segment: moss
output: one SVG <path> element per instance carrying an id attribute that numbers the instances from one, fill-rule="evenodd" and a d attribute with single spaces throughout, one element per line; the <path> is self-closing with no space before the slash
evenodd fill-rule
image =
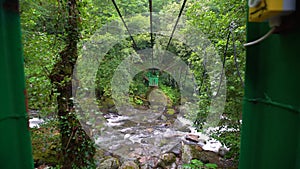
<path id="1" fill-rule="evenodd" d="M 176 162 L 176 157 L 173 153 L 170 153 L 162 155 L 161 159 L 163 160 L 166 165 L 169 165 L 175 162 Z"/>
<path id="2" fill-rule="evenodd" d="M 114 102 L 112 98 L 106 98 L 102 101 L 100 101 L 100 105 L 101 105 L 106 108 L 112 108 L 114 106 Z"/>
<path id="3" fill-rule="evenodd" d="M 167 112 L 165 112 L 169 115 L 174 115 L 175 114 L 175 110 L 173 109 L 167 109 Z"/>
<path id="4" fill-rule="evenodd" d="M 128 161 L 124 163 L 120 168 L 121 169 L 139 169 L 139 166 L 135 163 L 132 161 Z"/>

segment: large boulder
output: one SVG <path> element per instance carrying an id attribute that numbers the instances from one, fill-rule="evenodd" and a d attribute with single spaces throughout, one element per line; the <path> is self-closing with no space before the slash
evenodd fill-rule
<path id="1" fill-rule="evenodd" d="M 180 143 L 176 144 L 173 148 L 171 148 L 169 152 L 174 154 L 178 157 L 181 156 L 182 148 L 182 143 Z"/>
<path id="2" fill-rule="evenodd" d="M 157 167 L 168 168 L 174 168 L 175 165 L 176 167 L 176 158 L 175 154 L 171 153 L 167 153 L 162 155 L 161 155 L 157 165 Z"/>
<path id="3" fill-rule="evenodd" d="M 191 134 L 189 134 L 185 136 L 185 139 L 192 142 L 197 143 L 200 141 L 199 136 L 197 135 Z"/>
<path id="4" fill-rule="evenodd" d="M 203 162 L 204 163 L 213 163 L 219 165 L 217 166 L 221 166 L 222 165 L 220 160 L 221 158 L 218 154 L 218 153 L 210 151 L 206 151 L 202 149 L 199 145 L 183 145 L 182 150 L 182 162 L 185 163 L 190 163 L 192 159 L 197 159 Z"/>
<path id="5" fill-rule="evenodd" d="M 174 121 L 174 122 L 172 126 L 178 131 L 185 132 L 191 132 L 190 127 L 191 125 L 187 123 L 185 123 L 178 118 Z"/>
<path id="6" fill-rule="evenodd" d="M 139 167 L 135 162 L 131 161 L 127 161 L 123 163 L 119 169 L 139 169 Z"/>
<path id="7" fill-rule="evenodd" d="M 120 165 L 119 160 L 117 158 L 113 157 L 109 157 L 106 159 L 98 165 L 97 169 L 118 169 Z"/>
<path id="8" fill-rule="evenodd" d="M 163 162 L 168 165 L 174 163 L 176 161 L 176 157 L 175 154 L 171 153 L 167 153 L 162 155 L 161 154 L 160 158 L 162 161 Z"/>

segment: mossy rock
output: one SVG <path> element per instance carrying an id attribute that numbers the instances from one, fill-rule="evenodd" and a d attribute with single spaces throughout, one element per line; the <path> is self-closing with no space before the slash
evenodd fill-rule
<path id="1" fill-rule="evenodd" d="M 126 161 L 128 162 L 124 162 L 120 168 L 121 169 L 139 169 L 139 167 L 135 162 L 131 161 Z"/>
<path id="2" fill-rule="evenodd" d="M 168 109 L 173 107 L 173 103 L 169 97 L 167 97 L 167 107 Z"/>
<path id="3" fill-rule="evenodd" d="M 183 163 L 191 163 L 189 162 L 193 159 L 197 159 L 203 162 L 204 163 L 211 163 L 219 165 L 217 166 L 222 166 L 220 162 L 220 157 L 217 153 L 210 151 L 205 151 L 198 145 L 184 145 L 182 148 L 182 159 Z"/>
<path id="4" fill-rule="evenodd" d="M 106 155 L 106 154 L 105 150 L 101 149 L 97 149 L 95 154 L 94 157 L 96 164 L 99 164 L 105 160 L 107 156 Z"/>
<path id="5" fill-rule="evenodd" d="M 104 109 L 108 109 L 114 107 L 115 103 L 114 105 L 114 102 L 112 98 L 105 98 L 99 101 L 99 107 L 100 107 Z"/>
<path id="6" fill-rule="evenodd" d="M 174 115 L 175 114 L 175 110 L 173 109 L 167 109 L 167 110 L 166 114 L 169 115 Z"/>
<path id="7" fill-rule="evenodd" d="M 176 161 L 176 157 L 175 154 L 171 153 L 165 153 L 167 154 L 163 154 L 161 157 L 162 160 L 167 164 L 171 164 Z"/>
<path id="8" fill-rule="evenodd" d="M 98 165 L 97 169 L 118 169 L 120 165 L 120 163 L 118 159 L 114 157 L 109 157 L 106 159 Z"/>

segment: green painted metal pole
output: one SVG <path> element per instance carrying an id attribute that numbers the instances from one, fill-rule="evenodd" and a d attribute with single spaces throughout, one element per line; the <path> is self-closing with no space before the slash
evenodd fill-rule
<path id="1" fill-rule="evenodd" d="M 33 163 L 30 136 L 28 128 L 28 122 L 26 114 L 24 91 L 25 89 L 23 63 L 20 27 L 20 19 L 18 9 L 18 0 L 0 0 L 0 80 L 0 134 L 0 169 L 33 169 Z"/>
<path id="2" fill-rule="evenodd" d="M 247 48 L 245 92 L 243 110 L 243 117 L 241 145 L 241 151 L 239 169 L 300 169 L 300 52 L 300 28 L 299 12 L 296 13 L 294 20 L 298 25 L 294 25 L 294 29 L 282 34 L 274 34 L 264 41 L 256 45 L 251 46 Z M 253 41 L 264 35 L 270 29 L 267 23 L 248 23 L 247 32 L 248 41 Z"/>

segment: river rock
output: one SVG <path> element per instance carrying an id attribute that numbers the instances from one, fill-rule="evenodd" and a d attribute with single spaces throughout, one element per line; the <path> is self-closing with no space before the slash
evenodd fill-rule
<path id="1" fill-rule="evenodd" d="M 171 153 L 167 153 L 160 156 L 161 163 L 162 163 L 167 166 L 172 164 L 172 163 L 176 162 L 176 158 L 175 154 Z"/>
<path id="2" fill-rule="evenodd" d="M 190 163 L 190 162 L 193 158 L 193 152 L 194 150 L 192 149 L 192 145 L 183 144 L 182 149 L 182 163 Z"/>
<path id="3" fill-rule="evenodd" d="M 189 135 L 186 135 L 185 139 L 193 142 L 198 143 L 200 140 L 198 135 L 191 134 L 187 134 Z"/>
<path id="4" fill-rule="evenodd" d="M 220 147 L 218 151 L 218 154 L 222 157 L 223 157 L 230 151 L 224 147 Z"/>
<path id="5" fill-rule="evenodd" d="M 167 121 L 169 119 L 165 116 L 163 115 L 162 114 L 160 118 L 164 121 Z"/>
<path id="6" fill-rule="evenodd" d="M 171 149 L 169 152 L 170 152 L 176 155 L 176 156 L 180 156 L 182 147 L 182 143 L 179 143 L 177 144 L 172 148 Z"/>
<path id="7" fill-rule="evenodd" d="M 110 157 L 108 158 L 98 165 L 97 169 L 118 169 L 120 165 L 119 160 L 117 158 L 113 157 Z"/>
<path id="8" fill-rule="evenodd" d="M 176 119 L 173 124 L 173 127 L 177 130 L 183 132 L 191 132 L 190 127 L 189 129 L 190 126 L 181 122 L 180 120 Z"/>
<path id="9" fill-rule="evenodd" d="M 182 162 L 185 163 L 191 163 L 189 162 L 193 159 L 197 159 L 203 162 L 204 163 L 212 163 L 217 164 L 220 168 L 221 164 L 221 160 L 220 162 L 221 157 L 218 154 L 218 153 L 211 151 L 205 151 L 198 145 L 183 145 L 182 152 Z"/>
<path id="10" fill-rule="evenodd" d="M 157 167 L 159 160 L 159 158 L 158 157 L 150 156 L 145 156 L 141 158 L 140 157 L 139 161 L 141 168 L 142 169 L 149 169 Z"/>
<path id="11" fill-rule="evenodd" d="M 112 113 L 117 114 L 118 113 L 118 109 L 114 106 L 108 109 L 108 113 Z"/>
<path id="12" fill-rule="evenodd" d="M 101 100 L 101 107 L 106 108 L 104 109 L 108 109 L 114 107 L 114 103 L 113 99 L 109 98 L 105 98 L 102 102 Z"/>
<path id="13" fill-rule="evenodd" d="M 139 169 L 139 167 L 135 162 L 131 161 L 127 161 L 123 163 L 119 169 Z"/>

